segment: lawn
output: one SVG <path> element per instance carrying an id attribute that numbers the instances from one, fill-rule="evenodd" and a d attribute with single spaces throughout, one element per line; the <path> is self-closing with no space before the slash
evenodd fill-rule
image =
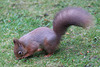
<path id="1" fill-rule="evenodd" d="M 0 67 L 100 67 L 100 0 L 52 0 L 54 1 L 50 0 L 0 0 Z M 14 46 L 13 42 L 13 38 L 19 38 L 25 34 L 39 27 L 47 26 L 48 27 L 52 29 L 52 24 L 54 16 L 58 11 L 67 6 L 76 6 L 84 8 L 86 10 L 95 17 L 95 21 L 96 21 L 94 26 L 88 30 L 78 27 L 73 26 L 69 28 L 67 32 L 70 34 L 65 34 L 62 38 L 61 43 L 60 41 L 59 47 L 51 57 L 47 57 L 47 58 L 44 57 L 45 53 L 44 51 L 39 52 L 35 53 L 32 57 L 20 60 L 16 60 L 13 51 Z"/>

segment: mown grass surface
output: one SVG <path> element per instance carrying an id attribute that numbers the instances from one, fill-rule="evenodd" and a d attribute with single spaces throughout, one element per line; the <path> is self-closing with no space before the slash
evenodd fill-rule
<path id="1" fill-rule="evenodd" d="M 65 66 L 74 67 L 99 67 L 100 65 L 100 1 L 98 0 L 53 0 L 55 1 L 49 0 L 0 0 L 0 67 L 14 67 L 12 66 L 19 67 L 28 67 L 26 66 L 31 67 L 29 66 L 36 67 L 67 67 Z M 13 50 L 14 45 L 12 41 L 13 41 L 13 38 L 19 38 L 25 34 L 39 27 L 46 26 L 52 28 L 52 24 L 53 18 L 56 12 L 65 7 L 67 7 L 68 6 L 76 6 L 81 7 L 89 11 L 95 18 L 96 22 L 94 27 L 88 30 L 85 30 L 82 28 L 77 27 L 73 26 L 69 28 L 68 33 L 70 34 L 65 34 L 62 39 L 58 49 L 56 50 L 55 54 L 50 57 L 46 58 L 44 57 L 45 53 L 43 52 L 39 52 L 34 54 L 31 58 L 19 60 L 16 60 L 14 55 Z"/>

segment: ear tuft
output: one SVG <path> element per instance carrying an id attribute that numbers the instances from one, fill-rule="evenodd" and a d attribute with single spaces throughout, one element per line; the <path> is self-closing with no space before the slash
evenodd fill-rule
<path id="1" fill-rule="evenodd" d="M 15 44 L 15 43 L 19 42 L 18 39 L 13 39 L 13 43 Z"/>

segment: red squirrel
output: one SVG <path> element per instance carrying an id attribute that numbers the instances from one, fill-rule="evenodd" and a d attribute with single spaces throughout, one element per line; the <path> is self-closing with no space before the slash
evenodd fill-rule
<path id="1" fill-rule="evenodd" d="M 17 59 L 22 59 L 32 55 L 36 52 L 39 51 L 44 50 L 49 54 L 44 57 L 46 57 L 51 56 L 54 52 L 60 42 L 60 40 L 62 36 L 68 28 L 69 27 L 73 25 L 85 28 L 93 24 L 93 19 L 92 14 L 91 16 L 88 12 L 81 8 L 77 7 L 68 7 L 66 8 L 65 8 L 58 12 L 55 16 L 53 22 L 53 29 L 51 29 L 47 27 L 41 27 L 37 28 L 34 30 L 23 36 L 19 39 L 13 39 L 14 47 L 14 53 Z M 40 48 L 42 49 L 39 49 Z"/>

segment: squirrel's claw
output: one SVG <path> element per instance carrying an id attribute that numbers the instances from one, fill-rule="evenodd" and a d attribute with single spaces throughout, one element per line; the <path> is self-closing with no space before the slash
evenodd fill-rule
<path id="1" fill-rule="evenodd" d="M 49 57 L 54 53 L 43 56 L 45 57 Z"/>
<path id="2" fill-rule="evenodd" d="M 20 58 L 22 59 L 27 58 L 24 56 L 22 57 Z"/>
<path id="3" fill-rule="evenodd" d="M 16 60 L 18 60 L 20 59 L 16 57 Z"/>

